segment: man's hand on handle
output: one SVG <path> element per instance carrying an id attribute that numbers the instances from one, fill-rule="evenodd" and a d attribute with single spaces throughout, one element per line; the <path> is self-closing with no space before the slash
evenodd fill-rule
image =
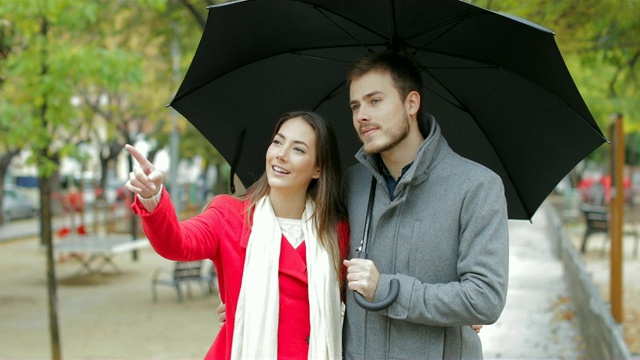
<path id="1" fill-rule="evenodd" d="M 347 269 L 347 276 L 348 288 L 359 293 L 368 301 L 373 301 L 375 293 L 380 277 L 380 273 L 374 263 L 368 259 L 364 259 L 354 258 L 343 262 Z"/>

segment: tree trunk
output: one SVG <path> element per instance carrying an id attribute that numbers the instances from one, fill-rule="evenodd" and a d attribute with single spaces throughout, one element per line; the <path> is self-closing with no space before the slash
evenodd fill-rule
<path id="1" fill-rule="evenodd" d="M 54 360 L 62 360 L 58 320 L 57 305 L 57 296 L 55 270 L 53 247 L 51 203 L 51 187 L 52 179 L 50 175 L 39 175 L 40 200 L 41 216 L 41 241 L 46 247 L 48 302 L 50 326 L 51 348 L 51 358 Z M 45 43 L 42 49 L 42 63 L 41 74 L 44 79 L 48 72 L 47 58 L 48 58 L 47 48 L 48 22 L 46 17 L 42 15 L 41 22 L 41 27 L 40 31 Z M 46 95 L 40 109 L 40 115 L 43 127 L 48 129 L 47 122 L 48 100 Z M 51 159 L 46 148 L 41 148 L 39 155 L 40 160 Z"/>
<path id="2" fill-rule="evenodd" d="M 44 243 L 46 248 L 46 261 L 48 293 L 48 302 L 51 342 L 52 359 L 56 360 L 61 359 L 61 346 L 58 321 L 57 308 L 57 295 L 54 254 L 53 249 L 52 218 L 51 205 L 51 188 L 52 178 L 48 177 L 39 177 L 41 217 L 41 239 Z"/>

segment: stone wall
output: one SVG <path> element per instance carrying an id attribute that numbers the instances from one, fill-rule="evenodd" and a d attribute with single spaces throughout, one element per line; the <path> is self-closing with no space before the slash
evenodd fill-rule
<path id="1" fill-rule="evenodd" d="M 546 203 L 542 206 L 548 206 L 549 222 L 552 226 L 552 239 L 557 243 L 558 254 L 563 261 L 565 274 L 570 287 L 570 294 L 579 319 L 582 335 L 587 348 L 586 353 L 589 359 L 632 359 L 631 355 L 624 339 L 621 326 L 612 318 L 610 307 L 604 304 L 599 293 L 586 269 L 582 260 L 574 246 L 566 237 L 564 233 L 562 221 L 554 207 Z"/>

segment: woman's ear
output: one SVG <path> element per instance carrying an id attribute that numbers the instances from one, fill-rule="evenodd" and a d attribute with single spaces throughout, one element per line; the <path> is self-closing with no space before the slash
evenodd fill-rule
<path id="1" fill-rule="evenodd" d="M 315 173 L 313 174 L 312 178 L 317 179 L 320 177 L 320 170 L 321 169 L 317 168 Z"/>

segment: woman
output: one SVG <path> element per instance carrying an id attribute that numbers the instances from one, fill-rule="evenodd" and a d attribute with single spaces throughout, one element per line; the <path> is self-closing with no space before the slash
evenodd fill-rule
<path id="1" fill-rule="evenodd" d="M 283 115 L 277 125 L 266 153 L 265 174 L 240 197 L 225 195 L 216 196 L 201 214 L 179 223 L 168 194 L 162 187 L 162 174 L 134 148 L 127 144 L 127 149 L 140 165 L 131 175 L 125 187 L 138 195 L 132 209 L 142 218 L 144 230 L 154 249 L 163 257 L 176 261 L 213 260 L 218 274 L 221 298 L 226 305 L 226 320 L 207 354 L 206 359 L 230 358 L 237 359 L 272 358 L 294 359 L 311 358 L 333 359 L 341 357 L 343 270 L 340 264 L 348 252 L 348 227 L 342 193 L 342 174 L 336 138 L 330 127 L 319 115 L 309 112 L 291 112 Z"/>

